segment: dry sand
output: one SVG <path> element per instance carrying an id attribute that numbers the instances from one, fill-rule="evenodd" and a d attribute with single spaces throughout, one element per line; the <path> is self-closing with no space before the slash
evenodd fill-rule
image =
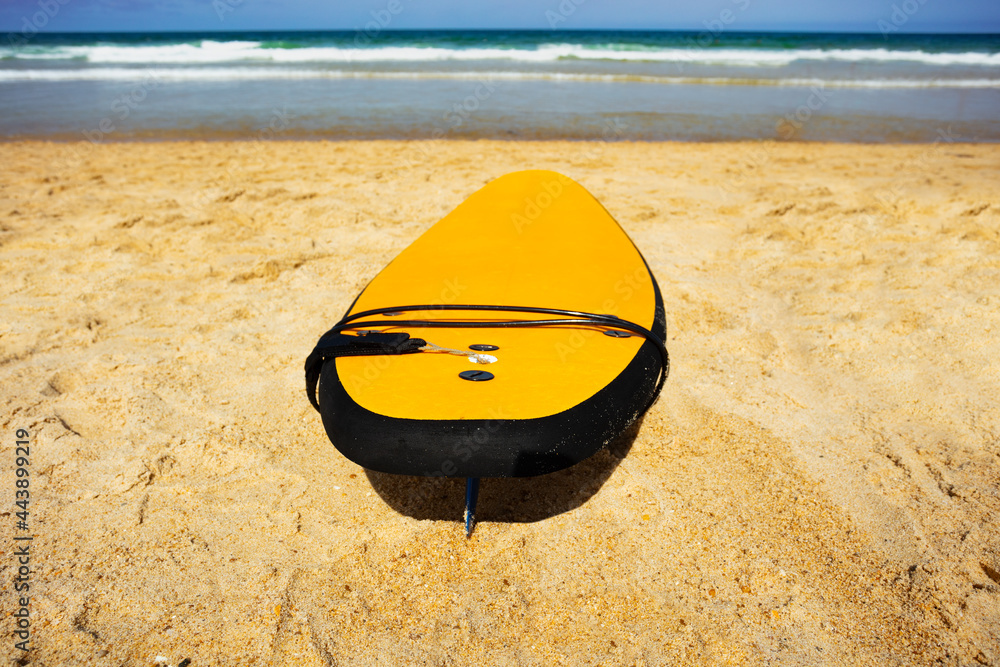
<path id="1" fill-rule="evenodd" d="M 204 665 L 831 665 L 1000 664 L 1000 363 L 1000 147 L 987 145 L 473 143 L 267 143 L 0 144 L 0 377 L 3 665 L 24 656 L 13 647 L 14 441 L 18 427 L 31 433 L 32 665 L 152 665 L 157 660 Z M 587 463 L 544 479 L 483 482 L 480 526 L 468 541 L 460 528 L 462 484 L 367 474 L 333 449 L 304 394 L 302 364 L 311 347 L 376 272 L 427 228 L 491 178 L 527 167 L 555 169 L 581 182 L 618 218 L 648 259 L 665 297 L 673 371 L 662 396 L 634 431 Z"/>

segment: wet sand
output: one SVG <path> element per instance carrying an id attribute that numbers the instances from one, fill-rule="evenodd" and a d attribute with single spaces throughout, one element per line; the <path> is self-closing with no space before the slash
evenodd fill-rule
<path id="1" fill-rule="evenodd" d="M 1000 363 L 1000 148 L 989 144 L 875 145 L 782 143 L 652 144 L 481 142 L 0 143 L 0 477 L 2 561 L 2 664 L 16 665 L 14 610 L 14 450 L 17 428 L 31 433 L 31 664 L 44 665 L 262 665 L 785 665 L 984 665 L 1000 663 Z M 673 367 L 664 392 L 639 425 L 607 451 L 570 470 L 534 480 L 484 480 L 479 526 L 470 540 L 461 528 L 462 482 L 368 474 L 335 451 L 305 396 L 301 365 L 312 346 L 377 271 L 426 229 L 491 178 L 522 168 L 553 168 L 581 182 L 608 208 L 642 250 L 664 294 Z"/>

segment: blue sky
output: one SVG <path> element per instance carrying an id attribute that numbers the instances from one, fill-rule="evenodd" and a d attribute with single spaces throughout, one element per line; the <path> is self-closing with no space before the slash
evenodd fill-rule
<path id="1" fill-rule="evenodd" d="M 560 29 L 682 29 L 703 30 L 715 21 L 725 21 L 730 30 L 842 31 L 880 32 L 880 21 L 896 25 L 903 32 L 1000 32 L 1000 0 L 712 0 L 682 2 L 667 0 L 279 0 L 0 0 L 0 32 L 13 32 L 32 24 L 46 31 L 166 31 L 338 29 L 355 30 L 376 19 L 389 20 L 386 29 L 480 28 L 548 29 L 554 16 Z"/>

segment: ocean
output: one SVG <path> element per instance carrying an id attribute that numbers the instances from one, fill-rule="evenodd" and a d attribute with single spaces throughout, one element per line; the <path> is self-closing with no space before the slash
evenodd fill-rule
<path id="1" fill-rule="evenodd" d="M 720 21 L 701 32 L 539 31 L 386 31 L 376 23 L 352 32 L 133 33 L 93 34 L 12 33 L 0 38 L 0 138 L 107 141 L 199 138 L 222 139 L 429 139 L 474 138 L 630 141 L 775 139 L 862 142 L 1000 141 L 1000 35 L 810 34 L 737 32 Z"/>

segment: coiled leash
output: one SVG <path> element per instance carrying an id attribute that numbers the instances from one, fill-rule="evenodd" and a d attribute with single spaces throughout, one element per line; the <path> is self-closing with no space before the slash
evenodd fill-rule
<path id="1" fill-rule="evenodd" d="M 635 323 L 614 316 L 550 308 L 482 305 L 442 304 L 425 304 L 366 310 L 345 317 L 321 337 L 305 363 L 306 389 L 311 404 L 319 412 L 316 390 L 323 364 L 331 358 L 353 356 L 396 355 L 440 351 L 468 356 L 479 363 L 492 360 L 482 359 L 483 355 L 437 346 L 421 338 L 412 338 L 406 332 L 388 333 L 376 331 L 365 331 L 358 335 L 342 334 L 347 330 L 377 327 L 452 328 L 516 328 L 566 326 L 591 326 L 622 330 L 645 337 L 657 347 L 661 360 L 660 376 L 650 404 L 660 392 L 669 372 L 669 354 L 663 340 L 649 330 Z M 528 320 L 454 320 L 400 319 L 356 321 L 373 315 L 396 316 L 408 311 L 482 311 L 527 313 L 562 316 L 558 319 Z"/>

